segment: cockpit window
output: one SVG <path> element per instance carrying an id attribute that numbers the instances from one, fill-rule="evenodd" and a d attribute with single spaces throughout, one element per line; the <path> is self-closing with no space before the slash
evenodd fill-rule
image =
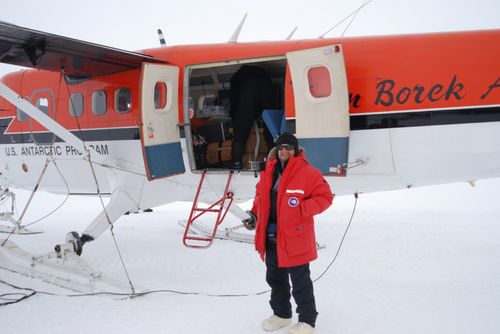
<path id="1" fill-rule="evenodd" d="M 18 121 L 25 121 L 28 117 L 28 115 L 20 109 L 16 107 L 16 112 Z"/>
<path id="2" fill-rule="evenodd" d="M 36 100 L 35 106 L 40 110 L 46 114 L 48 114 L 49 108 L 49 102 L 48 98 L 44 97 L 41 97 Z"/>

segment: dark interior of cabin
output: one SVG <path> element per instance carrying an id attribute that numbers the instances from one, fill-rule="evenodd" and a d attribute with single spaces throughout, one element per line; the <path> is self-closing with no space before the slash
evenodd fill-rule
<path id="1" fill-rule="evenodd" d="M 222 169 L 251 170 L 257 165 L 251 162 L 264 161 L 277 135 L 286 130 L 286 123 L 284 113 L 284 85 L 286 66 L 285 59 L 199 68 L 192 68 L 189 78 L 189 99 L 188 103 L 194 156 L 197 170 L 212 169 Z"/>

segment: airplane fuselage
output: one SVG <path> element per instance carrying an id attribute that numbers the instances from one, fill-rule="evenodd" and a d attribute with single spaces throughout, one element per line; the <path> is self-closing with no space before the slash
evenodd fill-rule
<path id="1" fill-rule="evenodd" d="M 197 186 L 197 177 L 204 168 L 196 164 L 193 148 L 192 134 L 196 124 L 196 116 L 190 117 L 190 97 L 195 97 L 195 105 L 199 101 L 205 84 L 215 91 L 224 89 L 230 75 L 242 64 L 263 64 L 272 74 L 274 81 L 281 86 L 282 106 L 290 129 L 298 128 L 295 106 L 297 91 L 292 87 L 287 56 L 291 52 L 340 44 L 343 48 L 349 95 L 349 135 L 347 176 L 327 177 L 336 195 L 396 189 L 414 186 L 471 180 L 500 176 L 500 30 L 487 31 L 289 41 L 166 47 L 142 51 L 178 69 L 175 98 L 184 171 L 167 177 L 154 177 L 147 155 L 147 140 L 160 131 L 145 123 L 144 71 L 140 69 L 80 80 L 67 80 L 59 73 L 40 70 L 22 70 L 5 76 L 1 81 L 25 98 L 44 108 L 47 114 L 84 141 L 104 162 L 96 165 L 98 182 L 102 193 L 111 193 L 114 188 L 109 175 L 130 176 L 137 179 L 136 185 L 142 194 L 140 206 L 144 208 L 176 200 L 192 200 Z M 0 184 L 32 189 L 47 158 L 53 158 L 59 168 L 49 167 L 40 187 L 52 192 L 82 194 L 96 194 L 96 183 L 83 152 L 63 141 L 32 119 L 26 118 L 12 104 L 0 99 Z M 232 187 L 237 199 L 244 200 L 252 197 L 256 179 L 253 171 L 245 170 L 235 176 Z M 220 192 L 227 175 L 223 168 L 210 170 L 209 180 L 215 193 Z M 81 108 L 78 118 L 71 114 L 71 108 Z M 125 105 L 120 105 L 121 94 L 125 96 Z M 311 115 L 312 122 L 322 123 Z M 215 196 L 207 193 L 207 198 Z"/>

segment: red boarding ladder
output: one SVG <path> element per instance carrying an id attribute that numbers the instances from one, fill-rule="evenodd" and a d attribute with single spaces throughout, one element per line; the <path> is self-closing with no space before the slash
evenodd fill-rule
<path id="1" fill-rule="evenodd" d="M 197 206 L 198 200 L 207 171 L 203 171 L 201 177 L 195 198 L 192 207 L 189 218 L 187 222 L 183 238 L 183 242 L 185 246 L 193 248 L 207 248 L 211 246 L 217 231 L 218 227 L 223 221 L 233 201 L 234 196 L 233 192 L 228 191 L 229 187 L 234 171 L 230 171 L 228 177 L 223 195 L 220 199 L 207 208 L 201 208 Z M 192 223 L 198 218 L 208 212 L 217 213 L 217 217 L 211 234 L 205 237 L 188 234 Z M 230 202 L 225 206 L 227 199 Z"/>

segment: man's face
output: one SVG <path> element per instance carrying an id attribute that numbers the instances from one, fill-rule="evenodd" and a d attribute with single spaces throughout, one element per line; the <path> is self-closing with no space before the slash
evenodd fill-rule
<path id="1" fill-rule="evenodd" d="M 277 147 L 278 151 L 278 156 L 280 161 L 284 163 L 288 161 L 291 156 L 294 155 L 295 151 L 294 146 L 292 145 L 286 144 L 282 144 Z"/>

